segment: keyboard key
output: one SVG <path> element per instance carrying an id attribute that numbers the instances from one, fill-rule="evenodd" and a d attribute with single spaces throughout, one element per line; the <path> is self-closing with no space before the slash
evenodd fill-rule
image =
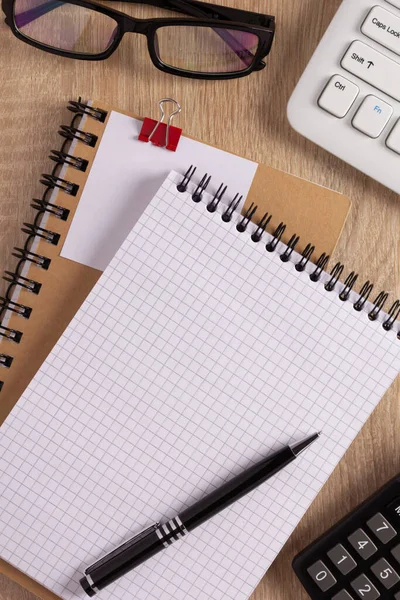
<path id="1" fill-rule="evenodd" d="M 397 499 L 393 501 L 388 505 L 388 509 L 389 511 L 397 522 L 400 523 L 400 498 L 397 498 Z M 398 124 L 396 124 L 395 129 L 397 125 Z"/>
<path id="2" fill-rule="evenodd" d="M 353 600 L 352 596 L 345 590 L 343 590 L 341 591 L 333 597 L 332 598 L 331 600 Z"/>
<path id="3" fill-rule="evenodd" d="M 353 558 L 345 548 L 340 544 L 338 544 L 327 553 L 328 556 L 333 563 L 344 576 L 354 569 L 357 565 Z"/>
<path id="4" fill-rule="evenodd" d="M 352 587 L 360 598 L 363 600 L 375 600 L 379 598 L 380 594 L 377 589 L 366 576 L 367 575 L 362 574 L 354 580 L 351 584 Z"/>
<path id="5" fill-rule="evenodd" d="M 378 549 L 368 536 L 362 529 L 357 529 L 353 534 L 348 537 L 348 540 L 353 547 L 358 553 L 362 559 L 366 560 L 372 556 Z"/>
<path id="6" fill-rule="evenodd" d="M 394 600 L 400 600 L 400 592 L 399 592 L 394 595 Z"/>
<path id="7" fill-rule="evenodd" d="M 365 99 L 361 106 L 355 115 L 352 122 L 353 127 L 354 127 L 366 135 L 372 138 L 376 138 L 380 135 L 390 119 L 393 113 L 393 109 L 390 105 L 373 95 L 369 95 Z"/>
<path id="8" fill-rule="evenodd" d="M 400 544 L 396 546 L 391 550 L 391 553 L 398 563 L 400 564 Z"/>
<path id="9" fill-rule="evenodd" d="M 379 6 L 375 6 L 370 12 L 364 22 L 361 29 L 363 34 L 399 55 L 400 55 L 400 17 Z"/>
<path id="10" fill-rule="evenodd" d="M 386 544 L 393 539 L 396 535 L 396 531 L 384 517 L 381 513 L 376 513 L 367 523 L 367 525 L 370 529 L 382 543 Z"/>
<path id="11" fill-rule="evenodd" d="M 332 574 L 322 561 L 318 561 L 306 570 L 309 574 L 318 587 L 324 592 L 330 589 L 336 582 L 336 580 Z"/>
<path id="12" fill-rule="evenodd" d="M 359 41 L 354 41 L 349 48 L 342 59 L 341 66 L 346 70 L 397 100 L 400 101 L 400 64 L 389 58 L 366 44 Z"/>
<path id="13" fill-rule="evenodd" d="M 400 577 L 386 560 L 382 558 L 371 567 L 371 570 L 377 578 L 383 585 L 386 589 L 390 589 L 396 584 L 400 581 Z"/>
<path id="14" fill-rule="evenodd" d="M 330 80 L 324 89 L 318 101 L 318 105 L 323 109 L 338 118 L 343 118 L 348 112 L 359 94 L 359 88 L 353 83 L 339 75 L 334 75 Z"/>
<path id="15" fill-rule="evenodd" d="M 392 5 L 398 8 L 400 8 L 400 0 L 387 0 L 387 2 L 388 2 Z"/>
<path id="16" fill-rule="evenodd" d="M 388 148 L 399 154 L 400 154 L 400 118 L 392 129 L 386 141 L 386 144 Z M 400 509 L 400 503 L 396 503 L 398 504 L 399 511 Z"/>

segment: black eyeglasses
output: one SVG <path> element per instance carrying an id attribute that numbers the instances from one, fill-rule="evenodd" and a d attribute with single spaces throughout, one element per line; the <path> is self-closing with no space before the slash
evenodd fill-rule
<path id="1" fill-rule="evenodd" d="M 196 0 L 124 0 L 131 3 L 147 4 L 172 10 L 195 18 L 186 19 L 182 18 L 136 19 L 121 12 L 104 7 L 88 0 L 2 0 L 2 6 L 8 24 L 16 37 L 25 42 L 48 52 L 67 57 L 88 60 L 102 60 L 108 58 L 117 48 L 126 32 L 138 33 L 147 36 L 148 48 L 153 64 L 162 71 L 182 76 L 206 79 L 228 79 L 244 76 L 265 67 L 264 59 L 270 51 L 275 33 L 275 19 L 271 16 L 200 2 Z"/>

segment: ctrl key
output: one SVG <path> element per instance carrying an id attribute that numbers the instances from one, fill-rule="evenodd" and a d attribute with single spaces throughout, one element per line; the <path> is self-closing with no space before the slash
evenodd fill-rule
<path id="1" fill-rule="evenodd" d="M 327 84 L 318 100 L 318 106 L 338 118 L 344 118 L 355 101 L 359 93 L 359 88 L 353 83 L 340 75 L 334 75 Z"/>
<path id="2" fill-rule="evenodd" d="M 336 584 L 336 579 L 322 561 L 318 561 L 306 570 L 307 571 L 316 585 L 324 592 L 328 590 Z"/>

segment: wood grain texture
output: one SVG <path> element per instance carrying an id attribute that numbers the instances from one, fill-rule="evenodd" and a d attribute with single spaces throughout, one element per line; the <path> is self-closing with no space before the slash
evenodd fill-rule
<path id="1" fill-rule="evenodd" d="M 187 80 L 161 73 L 153 67 L 147 54 L 145 39 L 139 36 L 127 35 L 118 51 L 108 61 L 96 63 L 67 60 L 41 52 L 18 41 L 4 24 L 0 23 L 0 254 L 3 268 L 12 268 L 11 248 L 22 242 L 21 223 L 33 216 L 28 201 L 40 193 L 39 174 L 49 168 L 48 150 L 60 146 L 56 127 L 66 121 L 65 103 L 72 97 L 99 98 L 124 110 L 156 117 L 158 98 L 173 96 L 184 106 L 180 124 L 188 134 L 228 150 L 239 152 L 250 158 L 290 172 L 349 195 L 353 203 L 353 209 L 335 256 L 360 273 L 360 281 L 369 278 L 394 294 L 400 294 L 399 260 L 400 203 L 397 196 L 299 136 L 291 130 L 286 118 L 286 105 L 293 88 L 341 0 L 229 0 L 229 5 L 276 14 L 277 20 L 276 41 L 265 71 L 237 81 L 211 82 Z M 291 561 L 295 554 L 391 477 L 400 471 L 400 420 L 399 387 L 395 384 L 375 411 L 253 595 L 252 600 L 306 600 L 307 596 L 291 571 Z M 0 577 L 0 600 L 33 600 L 33 596 L 4 577 Z M 136 16 L 156 16 L 168 13 L 146 7 L 113 5 Z"/>

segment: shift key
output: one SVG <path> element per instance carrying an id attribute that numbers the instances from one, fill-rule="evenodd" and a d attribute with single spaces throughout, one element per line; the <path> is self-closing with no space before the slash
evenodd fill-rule
<path id="1" fill-rule="evenodd" d="M 400 64 L 387 57 L 366 44 L 359 41 L 354 41 L 351 45 L 342 59 L 341 66 L 347 71 L 353 74 L 369 84 L 390 96 L 400 102 Z"/>

